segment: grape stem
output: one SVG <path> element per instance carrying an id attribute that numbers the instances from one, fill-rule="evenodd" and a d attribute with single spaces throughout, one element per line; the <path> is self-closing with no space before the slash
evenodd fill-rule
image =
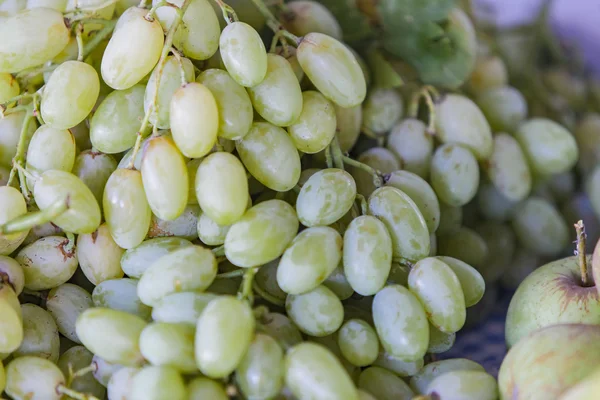
<path id="1" fill-rule="evenodd" d="M 333 166 L 340 169 L 344 170 L 344 156 L 342 152 L 340 147 L 339 142 L 337 135 L 335 135 L 331 142 L 330 147 L 332 157 L 333 161 Z"/>
<path id="2" fill-rule="evenodd" d="M 383 178 L 380 172 L 366 164 L 362 163 L 351 158 L 343 155 L 344 162 L 356 168 L 358 168 L 372 175 L 373 177 L 373 182 L 376 188 L 383 186 Z"/>
<path id="3" fill-rule="evenodd" d="M 585 251 L 587 234 L 586 235 L 585 226 L 582 220 L 579 220 L 574 226 L 576 230 L 577 237 L 576 244 L 576 248 L 574 252 L 575 255 L 578 256 L 581 275 L 581 280 L 583 285 L 586 286 L 588 285 L 588 275 L 586 255 Z"/>
<path id="4" fill-rule="evenodd" d="M 21 100 L 27 99 L 31 97 L 37 96 L 40 93 L 36 92 L 32 92 L 34 93 L 24 93 L 14 97 L 2 103 L 0 103 L 0 111 L 3 113 L 8 109 L 8 105 L 12 104 L 10 103 L 15 103 Z M 0 114 L 0 116 L 3 116 L 4 114 Z"/>
<path id="5" fill-rule="evenodd" d="M 361 210 L 361 214 L 363 215 L 367 215 L 368 213 L 368 204 L 365 198 L 362 194 L 357 193 L 356 196 L 356 200 L 358 200 L 360 204 Z"/>
<path id="6" fill-rule="evenodd" d="M 17 172 L 18 168 L 24 160 L 25 148 L 27 137 L 27 133 L 33 114 L 31 108 L 28 108 L 25 114 L 20 133 L 19 140 L 17 147 L 16 153 L 12 160 L 12 166 L 7 184 L 7 186 L 11 184 L 16 172 Z M 19 169 L 19 177 L 22 182 L 20 182 L 23 190 L 24 179 L 21 178 L 23 174 Z M 28 193 L 23 193 L 26 199 L 28 199 Z"/>
<path id="7" fill-rule="evenodd" d="M 85 375 L 91 372 L 95 372 L 97 369 L 97 367 L 95 363 L 93 363 L 76 371 L 73 370 L 73 366 L 70 362 L 68 367 L 69 371 L 67 382 L 67 386 L 70 386 L 73 381 L 77 378 Z"/>
<path id="8" fill-rule="evenodd" d="M 219 273 L 216 277 L 216 279 L 225 279 L 242 276 L 244 274 L 245 270 L 243 269 L 240 269 L 220 274 Z"/>
<path id="9" fill-rule="evenodd" d="M 132 156 L 128 164 L 127 169 L 134 169 L 134 161 L 136 158 L 140 148 L 141 142 L 145 134 L 149 122 L 150 114 L 158 112 L 158 94 L 162 75 L 166 62 L 169 53 L 173 42 L 175 33 L 187 8 L 191 2 L 191 0 L 185 0 L 180 9 L 181 12 L 176 13 L 165 39 L 160 58 L 155 69 L 156 75 L 156 79 L 152 101 L 147 111 L 146 111 L 139 130 L 138 130 L 135 144 L 133 149 Z"/>
<path id="10" fill-rule="evenodd" d="M 270 303 L 280 307 L 284 307 L 285 306 L 285 302 L 284 301 L 273 296 L 268 293 L 261 288 L 256 281 L 252 281 L 252 289 L 262 298 Z"/>
<path id="11" fill-rule="evenodd" d="M 326 164 L 327 168 L 333 168 L 333 164 L 331 152 L 331 144 L 327 146 L 325 150 L 325 154 Z"/>
<path id="12" fill-rule="evenodd" d="M 276 33 L 281 32 L 281 36 L 291 41 L 295 46 L 299 45 L 302 39 L 284 29 L 282 25 L 265 4 L 262 0 L 252 0 L 252 2 L 258 9 L 265 18 L 268 26 Z"/>
<path id="13" fill-rule="evenodd" d="M 410 118 L 417 118 L 421 99 L 425 100 L 428 110 L 428 119 L 427 132 L 433 135 L 435 132 L 435 121 L 436 115 L 434 103 L 439 99 L 439 92 L 433 87 L 429 85 L 424 85 L 421 89 L 414 93 L 409 106 L 408 114 Z"/>
<path id="14" fill-rule="evenodd" d="M 240 291 L 238 293 L 238 298 L 241 300 L 247 300 L 251 305 L 253 302 L 253 296 L 252 285 L 255 275 L 258 270 L 258 267 L 254 267 L 252 268 L 247 268 L 243 275 L 242 283 L 240 287 Z"/>
<path id="15" fill-rule="evenodd" d="M 224 20 L 225 20 L 228 25 L 233 22 L 235 22 L 239 21 L 239 19 L 233 8 L 221 0 L 214 0 L 215 2 L 220 8 L 222 12 Z"/>
<path id="16" fill-rule="evenodd" d="M 225 250 L 224 245 L 221 245 L 221 246 L 213 248 L 212 251 L 215 257 L 217 257 L 225 255 Z"/>
<path id="17" fill-rule="evenodd" d="M 66 199 L 58 201 L 41 211 L 31 212 L 17 217 L 0 225 L 0 234 L 4 235 L 26 231 L 36 226 L 49 222 L 62 214 L 69 209 L 70 203 L 70 198 L 68 195 Z"/>
<path id="18" fill-rule="evenodd" d="M 185 74 L 185 70 L 182 62 L 181 55 L 179 51 L 173 47 L 172 46 L 171 51 L 178 64 L 180 72 L 181 84 L 183 86 L 184 86 L 188 83 Z"/>
<path id="19" fill-rule="evenodd" d="M 83 34 L 83 24 L 80 22 L 78 22 L 75 27 L 76 39 L 78 50 L 77 62 L 78 61 L 83 61 L 84 52 L 84 46 L 82 34 Z"/>
<path id="20" fill-rule="evenodd" d="M 56 392 L 62 394 L 64 394 L 76 400 L 99 400 L 98 398 L 90 394 L 85 393 L 81 393 L 72 389 L 71 389 L 66 386 L 62 384 L 59 384 L 56 388 Z"/>
<path id="21" fill-rule="evenodd" d="M 148 21 L 153 22 L 155 18 L 155 14 L 157 9 L 161 7 L 171 7 L 175 9 L 177 13 L 181 14 L 183 12 L 180 8 L 173 4 L 168 2 L 169 1 L 161 1 L 156 4 L 156 5 L 152 6 L 144 18 Z"/>

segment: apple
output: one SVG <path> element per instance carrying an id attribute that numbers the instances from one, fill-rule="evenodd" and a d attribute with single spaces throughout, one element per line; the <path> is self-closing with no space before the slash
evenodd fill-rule
<path id="1" fill-rule="evenodd" d="M 555 261 L 542 266 L 533 272 L 520 284 L 511 301 L 508 309 L 505 328 L 506 343 L 509 348 L 515 345 L 519 340 L 535 330 L 551 325 L 566 323 L 577 323 L 600 324 L 600 296 L 586 264 L 587 285 L 582 282 L 581 261 L 576 255 Z M 584 264 L 591 262 L 591 256 L 586 256 Z"/>
<path id="2" fill-rule="evenodd" d="M 504 360 L 500 368 L 498 380 L 501 400 L 541 400 L 556 399 L 572 387 L 593 373 L 600 363 L 600 326 L 581 324 L 558 324 L 541 329 L 524 338 L 511 348 Z"/>

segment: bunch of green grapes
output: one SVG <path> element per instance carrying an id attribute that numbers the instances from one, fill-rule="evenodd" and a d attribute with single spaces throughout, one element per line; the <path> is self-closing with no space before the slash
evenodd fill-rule
<path id="1" fill-rule="evenodd" d="M 500 283 L 511 288 L 545 259 L 571 251 L 569 222 L 585 218 L 591 235 L 600 209 L 599 116 L 589 113 L 574 126 L 564 126 L 570 114 L 552 114 L 535 102 L 508 67 L 509 60 L 469 18 L 467 11 L 450 0 L 361 2 L 301 0 L 269 5 L 262 1 L 178 0 L 173 2 L 117 0 L 0 0 L 0 247 L 0 392 L 12 399 L 306 399 L 497 399 L 497 383 L 480 365 L 466 359 L 434 360 L 453 346 L 458 330 L 485 317 Z M 544 86 L 579 116 L 583 96 L 558 68 L 545 74 Z M 405 84 L 407 66 L 418 72 L 415 81 Z M 586 176 L 586 191 L 578 190 L 579 175 Z"/>

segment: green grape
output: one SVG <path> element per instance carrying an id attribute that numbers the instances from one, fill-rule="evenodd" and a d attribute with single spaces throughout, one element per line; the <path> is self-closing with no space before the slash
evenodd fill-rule
<path id="1" fill-rule="evenodd" d="M 177 370 L 173 368 L 164 366 L 146 366 L 140 370 L 133 376 L 129 396 L 130 400 L 158 400 L 167 398 L 174 400 L 187 400 L 187 394 L 184 380 Z"/>
<path id="2" fill-rule="evenodd" d="M 215 99 L 218 111 L 218 136 L 226 139 L 237 140 L 243 138 L 250 129 L 253 119 L 253 113 L 252 104 L 247 92 L 225 71 L 217 69 L 208 69 L 203 72 L 197 77 L 196 81 L 202 84 L 209 89 Z"/>
<path id="3" fill-rule="evenodd" d="M 18 82 L 11 74 L 4 72 L 0 73 L 0 103 L 3 103 L 16 96 L 20 94 L 20 86 Z"/>
<path id="4" fill-rule="evenodd" d="M 491 88 L 479 93 L 476 99 L 477 104 L 486 117 L 490 125 L 491 129 L 495 132 L 514 132 L 522 121 L 527 117 L 528 109 L 526 100 L 522 94 L 516 89 L 510 86 L 501 86 L 499 87 Z"/>
<path id="5" fill-rule="evenodd" d="M 133 379 L 139 370 L 138 368 L 124 367 L 112 374 L 107 384 L 107 397 L 110 399 L 117 399 L 122 400 L 129 399 L 131 395 L 131 391 L 133 383 Z"/>
<path id="6" fill-rule="evenodd" d="M 24 356 L 12 360 L 6 367 L 6 384 L 5 391 L 7 395 L 14 399 L 31 399 L 60 400 L 63 395 L 57 390 L 59 386 L 64 386 L 65 382 L 65 378 L 62 372 L 54 363 L 46 359 L 33 356 Z"/>
<path id="7" fill-rule="evenodd" d="M 188 395 L 190 400 L 195 399 L 227 400 L 230 398 L 222 384 L 208 378 L 202 377 L 197 377 L 190 381 L 187 387 Z"/>
<path id="8" fill-rule="evenodd" d="M 219 121 L 217 103 L 211 91 L 201 83 L 191 82 L 175 90 L 170 101 L 170 125 L 173 138 L 177 146 L 186 157 L 198 158 L 207 155 L 216 143 Z"/>
<path id="9" fill-rule="evenodd" d="M 178 217 L 184 210 L 187 204 L 188 194 L 188 183 L 187 170 L 184 159 L 171 138 L 164 136 L 159 136 L 149 140 L 145 146 L 141 166 L 141 172 L 144 191 L 152 213 L 163 220 L 172 220 Z"/>
<path id="10" fill-rule="evenodd" d="M 0 132 L 3 132 L 0 136 L 0 164 L 8 167 L 12 167 L 12 158 L 16 155 L 17 147 L 25 117 L 29 118 L 24 111 L 9 114 L 0 119 Z M 36 129 L 36 123 L 30 123 L 26 132 L 25 146 L 27 146 L 30 139 Z"/>
<path id="11" fill-rule="evenodd" d="M 7 18 L 2 22 L 0 30 L 0 37 L 7 38 L 0 45 L 0 72 L 16 72 L 39 65 L 51 60 L 65 48 L 69 40 L 69 29 L 66 25 L 61 12 L 45 8 L 37 8 L 29 10 L 24 10 Z"/>
<path id="12" fill-rule="evenodd" d="M 247 303 L 232 296 L 222 296 L 209 303 L 200 316 L 196 326 L 195 349 L 195 357 L 197 365 L 203 374 L 212 378 L 222 378 L 234 371 L 241 361 L 248 349 L 253 338 L 255 323 L 251 308 Z"/>
<path id="13" fill-rule="evenodd" d="M 232 225 L 226 237 L 225 244 L 225 254 L 228 260 L 233 264 L 240 267 L 252 267 L 262 265 L 279 257 L 293 240 L 297 233 L 299 225 L 294 209 L 284 201 L 278 200 L 268 200 L 250 208 L 239 221 Z"/>
<path id="14" fill-rule="evenodd" d="M 302 112 L 292 125 L 288 126 L 288 131 L 296 148 L 304 153 L 312 154 L 317 153 L 325 149 L 336 134 L 336 109 L 327 99 L 318 92 L 314 91 L 306 91 L 302 93 Z"/>
<path id="15" fill-rule="evenodd" d="M 114 241 L 106 224 L 102 224 L 96 231 L 90 234 L 82 234 L 77 237 L 77 256 L 81 269 L 90 282 L 95 285 L 109 279 L 115 279 L 123 277 L 123 271 L 121 270 L 120 261 L 125 249 L 120 248 Z"/>
<path id="16" fill-rule="evenodd" d="M 352 287 L 349 283 L 344 273 L 342 265 L 338 265 L 338 266 L 329 276 L 323 283 L 323 285 L 330 289 L 342 301 L 348 299 L 355 293 Z"/>
<path id="17" fill-rule="evenodd" d="M 342 30 L 334 15 L 323 5 L 315 1 L 294 0 L 286 4 L 290 16 L 285 18 L 283 24 L 285 29 L 297 36 L 301 37 L 313 32 L 319 32 L 330 36 L 338 40 L 342 40 Z"/>
<path id="18" fill-rule="evenodd" d="M 430 336 L 429 339 L 429 343 L 427 353 L 436 354 L 442 353 L 447 351 L 451 349 L 454 344 L 456 336 L 456 333 L 446 333 L 441 331 L 434 326 L 430 322 L 429 327 Z"/>
<path id="19" fill-rule="evenodd" d="M 458 231 L 438 236 L 438 255 L 443 256 L 448 256 L 462 261 L 476 268 L 484 268 L 486 262 L 489 256 L 489 250 L 486 242 L 479 233 L 465 227 L 461 227 Z"/>
<path id="20" fill-rule="evenodd" d="M 137 366 L 143 362 L 143 358 L 139 348 L 139 335 L 146 325 L 145 321 L 139 317 L 122 311 L 99 307 L 86 309 L 78 318 L 76 324 L 76 333 L 83 345 L 95 354 L 111 363 L 117 363 L 126 366 Z"/>
<path id="21" fill-rule="evenodd" d="M 68 129 L 74 127 L 85 119 L 92 110 L 98 98 L 100 87 L 99 77 L 95 69 L 88 64 L 78 61 L 66 61 L 57 67 L 46 84 L 41 99 L 41 114 L 46 124 L 56 129 Z"/>
<path id="22" fill-rule="evenodd" d="M 252 27 L 244 22 L 237 21 L 227 25 L 223 30 L 220 37 L 219 42 L 220 55 L 228 72 L 235 81 L 239 84 L 246 87 L 253 87 L 261 83 L 267 74 L 267 54 L 261 38 L 256 30 Z"/>
<path id="23" fill-rule="evenodd" d="M 282 256 L 277 269 L 277 283 L 284 292 L 295 295 L 311 291 L 321 284 L 337 267 L 342 257 L 342 237 L 333 229 L 329 227 L 313 227 L 303 231 L 296 236 Z"/>
<path id="24" fill-rule="evenodd" d="M 426 392 L 430 395 L 435 395 L 445 399 L 484 400 L 494 400 L 498 398 L 498 386 L 493 376 L 481 371 L 475 371 L 463 370 L 461 371 L 451 371 L 437 377 L 428 386 Z"/>
<path id="25" fill-rule="evenodd" d="M 10 257 L 0 255 L 0 274 L 3 282 L 9 284 L 13 289 L 18 296 L 23 290 L 25 282 L 25 279 L 23 270 L 19 263 L 14 259 Z"/>
<path id="26" fill-rule="evenodd" d="M 371 394 L 379 400 L 409 400 L 413 398 L 414 394 L 410 387 L 402 379 L 386 369 L 378 367 L 369 367 L 361 372 L 358 382 L 358 387 L 366 392 Z"/>
<path id="27" fill-rule="evenodd" d="M 468 264 L 456 258 L 444 256 L 438 256 L 437 258 L 450 267 L 457 277 L 463 291 L 465 306 L 470 307 L 478 303 L 481 299 L 485 291 L 485 284 L 484 277 L 474 268 Z"/>
<path id="28" fill-rule="evenodd" d="M 374 324 L 383 348 L 387 353 L 406 361 L 415 361 L 423 358 L 428 346 L 429 338 L 429 332 L 426 314 L 424 309 L 415 295 L 406 288 L 399 285 L 389 285 L 378 292 L 374 298 L 372 308 Z"/>
<path id="29" fill-rule="evenodd" d="M 59 348 L 60 344 L 57 326 L 51 314 L 42 308 L 32 304 L 23 304 L 21 307 L 23 326 L 23 339 L 19 347 L 12 353 L 13 357 L 34 356 L 47 359 L 55 363 L 59 358 Z"/>
<path id="30" fill-rule="evenodd" d="M 191 242 L 185 239 L 176 237 L 165 237 L 163 238 L 157 238 L 144 241 L 139 245 L 127 250 L 123 255 L 121 259 L 121 268 L 128 277 L 135 278 L 140 278 L 147 269 L 157 260 L 163 256 L 181 248 L 192 245 Z"/>
<path id="31" fill-rule="evenodd" d="M 244 215 L 247 204 L 248 182 L 244 167 L 237 157 L 225 152 L 218 152 L 210 155 L 203 160 L 198 169 L 195 181 L 195 193 L 203 213 L 219 225 L 230 225 L 238 220 Z"/>
<path id="32" fill-rule="evenodd" d="M 292 189 L 298 182 L 301 170 L 299 155 L 291 139 L 285 130 L 265 122 L 256 122 L 245 137 L 236 143 L 236 148 L 245 167 L 257 180 L 270 189 L 282 192 Z"/>
<path id="33" fill-rule="evenodd" d="M 145 359 L 149 361 L 152 365 L 170 367 L 182 373 L 192 373 L 197 371 L 196 363 L 194 357 L 194 342 L 195 328 L 186 324 L 173 324 L 156 322 L 147 325 L 141 333 L 139 341 L 140 350 Z"/>
<path id="34" fill-rule="evenodd" d="M 188 205 L 184 210 L 180 216 L 173 220 L 167 221 L 152 215 L 150 227 L 147 237 L 149 238 L 166 237 L 177 236 L 189 240 L 193 240 L 197 238 L 197 230 L 198 214 L 200 213 L 200 209 L 198 205 Z"/>
<path id="35" fill-rule="evenodd" d="M 144 85 L 135 85 L 125 90 L 116 90 L 107 95 L 98 106 L 90 120 L 90 128 L 89 133 L 91 142 L 96 149 L 102 152 L 112 154 L 124 151 L 134 146 L 140 126 L 140 121 L 144 115 L 144 106 L 143 104 L 145 89 Z"/>
<path id="36" fill-rule="evenodd" d="M 438 228 L 436 231 L 436 235 L 442 235 L 451 233 L 459 231 L 462 225 L 463 211 L 461 207 L 454 207 L 447 205 L 444 203 L 439 203 L 440 209 L 440 216 Z M 481 190 L 478 192 L 481 193 Z"/>
<path id="37" fill-rule="evenodd" d="M 386 147 L 390 150 L 397 156 L 404 170 L 417 174 L 424 179 L 429 178 L 430 165 L 433 152 L 433 136 L 426 129 L 426 125 L 418 119 L 409 118 L 400 122 L 394 126 L 389 134 Z"/>
<path id="38" fill-rule="evenodd" d="M 564 172 L 572 168 L 575 164 L 578 158 L 578 151 L 577 144 L 572 134 L 562 126 L 550 120 L 542 118 L 535 118 L 526 121 L 519 126 L 515 133 L 515 137 L 519 143 L 528 160 L 533 172 L 542 175 L 549 175 Z"/>
<path id="39" fill-rule="evenodd" d="M 491 221 L 486 221 L 476 227 L 476 232 L 483 238 L 487 245 L 488 251 L 488 256 L 485 265 L 479 269 L 486 282 L 492 282 L 497 281 L 510 266 L 516 247 L 516 238 L 514 233 L 509 225 Z"/>
<path id="40" fill-rule="evenodd" d="M 202 312 L 211 301 L 217 298 L 217 295 L 210 293 L 186 292 L 179 292 L 170 294 L 165 296 L 159 301 L 155 305 L 152 309 L 152 318 L 154 321 L 174 324 L 186 324 L 195 326 L 198 319 Z"/>
<path id="41" fill-rule="evenodd" d="M 379 340 L 376 332 L 374 328 L 364 321 L 359 319 L 352 319 L 345 322 L 341 327 L 338 333 L 338 342 L 341 352 L 345 359 L 354 365 L 361 367 L 370 365 L 376 360 L 379 352 Z"/>
<path id="42" fill-rule="evenodd" d="M 353 148 L 357 141 L 361 131 L 363 115 L 362 114 L 362 107 L 360 104 L 352 107 L 347 108 L 341 107 L 334 103 L 334 107 L 336 116 L 336 134 L 342 152 L 348 152 Z"/>
<path id="43" fill-rule="evenodd" d="M 356 196 L 356 185 L 354 180 L 350 174 L 343 170 L 333 168 L 329 168 L 317 172 L 311 176 L 301 188 L 296 204 L 296 209 L 299 221 L 305 226 L 309 227 L 323 225 L 329 225 L 335 222 L 341 218 L 349 211 L 353 204 Z"/>
<path id="44" fill-rule="evenodd" d="M 202 291 L 209 287 L 217 273 L 217 263 L 213 253 L 209 250 L 199 246 L 186 246 L 168 253 L 157 259 L 143 274 L 138 284 L 138 295 L 143 304 L 152 306 L 165 296 L 172 293 L 184 291 Z"/>
<path id="45" fill-rule="evenodd" d="M 433 362 L 428 364 L 415 375 L 411 377 L 410 384 L 411 388 L 417 393 L 426 394 L 430 383 L 438 377 L 453 371 L 474 371 L 485 372 L 484 368 L 476 362 L 462 358 L 457 358 Z"/>
<path id="46" fill-rule="evenodd" d="M 0 314 L 3 317 L 0 321 L 0 358 L 5 358 L 4 354 L 8 355 L 20 347 L 24 337 L 22 317 L 22 311 L 17 296 L 12 287 L 4 283 L 0 283 Z"/>
<path id="47" fill-rule="evenodd" d="M 370 92 L 365 101 L 363 107 L 363 125 L 372 132 L 378 135 L 383 135 L 390 131 L 402 117 L 403 113 L 403 101 L 401 95 L 394 89 L 386 89 L 380 88 Z"/>
<path id="48" fill-rule="evenodd" d="M 501 133 L 494 136 L 494 149 L 486 168 L 487 175 L 501 194 L 509 200 L 516 202 L 523 200 L 529 195 L 532 187 L 532 179 L 528 164 L 519 144 L 511 135 Z"/>
<path id="49" fill-rule="evenodd" d="M 164 41 L 163 29 L 158 21 L 145 19 L 148 10 L 131 6 L 120 16 L 116 27 L 103 55 L 101 65 L 101 72 L 104 82 L 113 89 L 121 90 L 130 88 L 141 81 L 154 67 L 159 60 Z"/>
<path id="50" fill-rule="evenodd" d="M 600 114 L 589 112 L 582 116 L 573 133 L 578 146 L 579 152 L 578 166 L 581 171 L 585 173 L 591 172 L 600 159 Z"/>
<path id="51" fill-rule="evenodd" d="M 16 188 L 9 186 L 0 186 L 0 224 L 3 224 L 27 213 L 27 206 L 23 196 Z M 28 233 L 28 231 L 5 235 L 0 235 L 0 255 L 9 255 L 17 249 L 25 239 Z"/>
<path id="52" fill-rule="evenodd" d="M 492 89 L 505 86 L 508 82 L 508 73 L 503 60 L 499 56 L 493 55 L 479 56 L 475 62 L 475 66 L 467 82 L 468 89 L 475 94 L 479 94 Z"/>
<path id="53" fill-rule="evenodd" d="M 247 351 L 236 369 L 235 374 L 236 380 L 243 394 L 248 398 L 265 399 L 274 397 L 279 393 L 283 385 L 284 376 L 283 365 L 284 352 L 275 339 L 265 334 L 258 333 L 251 342 Z"/>
<path id="54" fill-rule="evenodd" d="M 111 175 L 117 169 L 117 163 L 113 157 L 107 154 L 96 152 L 92 150 L 85 150 L 76 157 L 72 170 L 73 174 L 79 177 L 92 192 L 98 203 L 102 203 L 103 194 L 106 183 Z"/>
<path id="55" fill-rule="evenodd" d="M 442 202 L 455 207 L 462 206 L 466 204 L 473 199 L 477 192 L 480 177 L 479 168 L 477 161 L 471 152 L 466 148 L 456 144 L 446 144 L 439 147 L 435 152 L 432 159 L 431 168 L 431 185 Z"/>
<path id="56" fill-rule="evenodd" d="M 25 280 L 25 288 L 36 291 L 50 289 L 62 284 L 69 280 L 73 275 L 78 265 L 78 260 L 75 251 L 72 247 L 73 244 L 66 238 L 58 236 L 49 236 L 40 239 L 28 245 L 20 250 L 15 257 L 23 269 Z"/>
<path id="57" fill-rule="evenodd" d="M 392 172 L 386 179 L 386 185 L 399 189 L 408 195 L 415 203 L 418 207 L 426 221 L 429 230 L 432 234 L 437 230 L 440 220 L 440 205 L 436 195 L 432 188 L 425 180 L 418 175 L 408 171 L 401 170 Z"/>
<path id="58" fill-rule="evenodd" d="M 137 295 L 137 288 L 138 282 L 136 279 L 122 278 L 120 279 L 111 279 L 102 281 L 93 289 L 92 296 L 93 305 L 96 307 L 103 307 L 123 311 L 140 317 L 145 320 L 149 317 L 152 310 L 147 306 L 141 302 Z"/>
<path id="59" fill-rule="evenodd" d="M 46 308 L 55 320 L 59 332 L 70 340 L 76 343 L 81 343 L 77 335 L 75 327 L 77 318 L 86 310 L 93 307 L 92 297 L 86 290 L 78 286 L 69 283 L 65 283 L 52 289 L 49 293 L 46 303 Z"/>
<path id="60" fill-rule="evenodd" d="M 220 225 L 215 222 L 207 215 L 201 211 L 198 217 L 197 226 L 197 235 L 202 242 L 203 243 L 210 246 L 218 246 L 222 245 L 225 241 L 226 236 L 230 228 L 230 225 Z"/>
<path id="61" fill-rule="evenodd" d="M 270 312 L 263 316 L 262 315 L 258 328 L 277 340 L 280 345 L 286 350 L 303 341 L 301 333 L 291 320 L 284 315 L 279 313 Z"/>
<path id="62" fill-rule="evenodd" d="M 95 368 L 93 372 L 94 378 L 105 387 L 107 386 L 113 374 L 117 372 L 122 369 L 127 368 L 119 364 L 109 362 L 103 359 L 97 355 L 94 355 L 92 359 L 92 364 Z"/>
<path id="63" fill-rule="evenodd" d="M 285 306 L 289 317 L 298 327 L 304 333 L 313 336 L 325 336 L 333 333 L 339 329 L 342 324 L 344 311 L 341 301 L 338 298 L 331 290 L 321 284 L 311 291 L 296 295 L 288 295 Z"/>
<path id="64" fill-rule="evenodd" d="M 492 183 L 481 183 L 476 199 L 477 206 L 483 217 L 490 220 L 500 221 L 501 222 L 509 220 L 513 215 L 518 203 L 510 200 L 500 193 Z"/>
<path id="65" fill-rule="evenodd" d="M 267 72 L 263 80 L 259 83 L 247 89 L 253 106 L 257 113 L 268 122 L 277 126 L 289 126 L 295 123 L 298 119 L 303 109 L 303 97 L 299 83 L 290 64 L 285 58 L 275 54 L 267 54 Z"/>
<path id="66" fill-rule="evenodd" d="M 377 189 L 371 195 L 368 200 L 368 206 L 369 214 L 374 216 L 381 220 L 386 226 L 390 234 L 392 241 L 393 257 L 400 257 L 409 260 L 415 261 L 427 256 L 430 250 L 430 245 L 429 232 L 424 218 L 417 206 L 410 198 L 407 194 L 398 189 L 389 186 Z"/>
<path id="67" fill-rule="evenodd" d="M 358 393 L 350 377 L 334 354 L 321 345 L 305 342 L 295 346 L 286 353 L 285 360 L 285 383 L 296 398 L 304 399 L 313 398 L 325 398 L 333 400 L 359 400 Z"/>
<path id="68" fill-rule="evenodd" d="M 305 73 L 318 90 L 328 99 L 339 106 L 349 108 L 362 103 L 366 95 L 366 84 L 363 73 L 355 57 L 347 47 L 335 39 L 322 33 L 312 32 L 303 37 L 297 49 L 297 57 L 300 64 Z M 327 65 L 328 69 L 323 69 L 322 65 Z"/>
<path id="69" fill-rule="evenodd" d="M 388 174 L 401 169 L 401 165 L 394 153 L 387 149 L 382 147 L 374 147 L 360 154 L 357 161 L 367 165 L 384 174 Z M 376 188 L 373 179 L 374 179 L 373 175 L 359 168 L 350 167 L 349 170 L 354 178 L 356 183 L 358 193 L 362 194 L 363 196 L 368 197 Z"/>
<path id="70" fill-rule="evenodd" d="M 65 377 L 69 377 L 69 371 L 77 372 L 81 369 L 92 366 L 93 354 L 87 350 L 84 346 L 74 346 L 62 353 L 57 363 L 57 365 L 61 370 Z M 71 383 L 70 388 L 81 393 L 85 393 L 101 398 L 106 394 L 106 388 L 95 379 L 92 374 L 86 374 L 81 376 L 77 376 Z"/>
<path id="71" fill-rule="evenodd" d="M 540 198 L 532 197 L 520 204 L 515 213 L 512 223 L 512 227 L 520 244 L 529 250 L 544 256 L 554 256 L 559 254 L 564 247 L 568 244 L 569 238 L 569 231 L 566 223 L 555 207 L 550 203 Z"/>
<path id="72" fill-rule="evenodd" d="M 152 214 L 144 190 L 141 173 L 137 170 L 123 169 L 117 169 L 110 176 L 104 189 L 103 198 L 103 210 L 106 223 L 114 240 L 119 247 L 126 249 L 132 249 L 139 245 L 145 238 L 149 228 Z"/>
<path id="73" fill-rule="evenodd" d="M 407 377 L 415 375 L 424 366 L 424 359 L 419 359 L 415 361 L 405 361 L 384 351 L 381 351 L 375 361 L 373 362 L 373 366 L 381 367 L 401 377 Z"/>
<path id="74" fill-rule="evenodd" d="M 344 234 L 343 243 L 343 259 L 344 273 L 353 290 L 364 296 L 374 295 L 384 286 L 390 272 L 392 256 L 392 240 L 384 223 L 372 216 L 365 215 L 354 219 L 350 224 Z"/>
<path id="75" fill-rule="evenodd" d="M 68 198 L 69 209 L 51 221 L 65 231 L 77 234 L 90 233 L 94 232 L 100 224 L 101 220 L 100 208 L 91 190 L 76 176 L 68 172 L 56 170 L 50 170 L 41 174 L 40 178 L 36 182 L 33 193 L 36 203 L 41 210 L 43 210 L 55 204 Z"/>
<path id="76" fill-rule="evenodd" d="M 440 102 L 436 104 L 436 116 L 435 120 L 436 130 L 436 134 L 441 142 L 459 144 L 472 151 L 473 155 L 480 161 L 488 159 L 492 153 L 493 145 L 491 130 L 489 125 L 484 115 L 474 102 L 464 96 L 456 94 L 447 94 Z M 457 120 L 457 115 L 461 116 Z"/>

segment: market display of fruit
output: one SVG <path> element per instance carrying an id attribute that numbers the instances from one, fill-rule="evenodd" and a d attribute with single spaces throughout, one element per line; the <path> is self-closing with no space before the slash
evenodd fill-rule
<path id="1" fill-rule="evenodd" d="M 469 1 L 443 0 L 314 1 L 212 0 L 0 0 L 0 398 L 19 400 L 201 400 L 205 399 L 392 400 L 597 399 L 600 377 L 600 243 L 600 188 L 600 85 L 572 63 L 545 28 L 544 14 L 531 27 L 500 31 L 477 19 Z M 486 320 L 499 289 L 516 290 L 506 320 L 507 355 L 497 378 L 467 358 L 444 358 L 460 331 Z"/>

